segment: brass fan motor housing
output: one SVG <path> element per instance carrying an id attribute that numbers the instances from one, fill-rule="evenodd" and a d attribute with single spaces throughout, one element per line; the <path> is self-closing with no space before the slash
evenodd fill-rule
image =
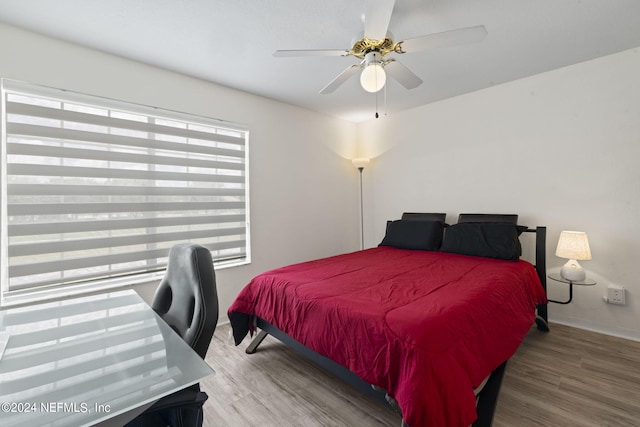
<path id="1" fill-rule="evenodd" d="M 390 38 L 386 38 L 383 40 L 375 40 L 364 37 L 364 38 L 355 42 L 349 52 L 349 54 L 361 59 L 364 59 L 367 53 L 374 51 L 379 52 L 382 57 L 392 52 L 397 52 L 399 48 L 399 43 L 397 44 Z"/>

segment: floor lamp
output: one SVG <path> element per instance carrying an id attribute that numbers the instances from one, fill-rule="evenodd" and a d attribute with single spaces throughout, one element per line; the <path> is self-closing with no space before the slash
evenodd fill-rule
<path id="1" fill-rule="evenodd" d="M 360 188 L 360 211 L 361 245 L 361 249 L 364 249 L 364 233 L 363 210 L 363 194 L 362 173 L 365 167 L 369 164 L 370 160 L 369 158 L 353 158 L 352 161 L 353 165 L 357 168 L 359 172 Z"/>

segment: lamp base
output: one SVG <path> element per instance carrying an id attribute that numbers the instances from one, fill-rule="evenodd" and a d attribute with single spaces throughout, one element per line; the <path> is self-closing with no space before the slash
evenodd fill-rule
<path id="1" fill-rule="evenodd" d="M 561 269 L 560 274 L 563 279 L 574 282 L 579 282 L 585 280 L 586 276 L 585 272 L 579 263 L 575 260 L 569 260 Z"/>

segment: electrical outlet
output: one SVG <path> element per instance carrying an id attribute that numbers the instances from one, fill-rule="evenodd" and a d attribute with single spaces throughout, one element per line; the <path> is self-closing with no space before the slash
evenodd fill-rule
<path id="1" fill-rule="evenodd" d="M 626 304 L 625 297 L 625 289 L 626 288 L 612 285 L 609 285 L 607 289 L 607 302 L 611 304 L 624 305 Z"/>

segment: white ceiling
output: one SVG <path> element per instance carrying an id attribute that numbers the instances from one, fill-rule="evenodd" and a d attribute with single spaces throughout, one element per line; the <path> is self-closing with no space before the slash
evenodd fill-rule
<path id="1" fill-rule="evenodd" d="M 317 93 L 340 72 L 358 60 L 352 57 L 316 57 L 274 58 L 273 51 L 280 49 L 349 49 L 355 36 L 363 30 L 364 11 L 369 0 L 252 0 L 0 0 L 0 21 L 40 33 L 256 94 L 356 122 L 372 119 L 376 110 L 376 95 L 362 91 L 356 75 L 330 95 Z M 408 91 L 395 81 L 388 81 L 385 101 L 384 90 L 378 94 L 379 112 L 388 114 L 624 50 L 640 46 L 640 0 L 397 0 L 389 26 L 395 41 L 468 26 L 485 25 L 489 35 L 480 43 L 393 56 L 408 67 L 425 82 L 417 88 Z"/>

